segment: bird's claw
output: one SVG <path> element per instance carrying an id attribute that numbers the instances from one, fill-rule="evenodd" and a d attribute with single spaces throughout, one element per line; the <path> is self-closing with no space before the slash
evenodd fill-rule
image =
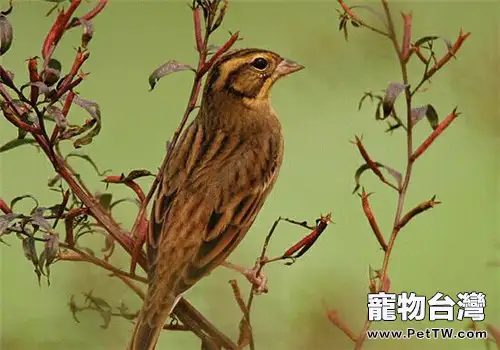
<path id="1" fill-rule="evenodd" d="M 268 293 L 268 288 L 267 283 L 268 279 L 262 270 L 261 266 L 257 263 L 253 268 L 249 269 L 245 269 L 243 274 L 254 287 L 254 294 L 258 295 Z"/>

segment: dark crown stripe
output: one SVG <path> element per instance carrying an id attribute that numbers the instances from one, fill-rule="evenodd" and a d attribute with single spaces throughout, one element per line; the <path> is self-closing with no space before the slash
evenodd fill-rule
<path id="1" fill-rule="evenodd" d="M 231 59 L 235 58 L 239 58 L 250 55 L 260 53 L 271 53 L 270 51 L 259 49 L 253 48 L 249 48 L 247 49 L 240 49 L 233 51 L 235 52 L 230 52 L 220 58 L 216 64 L 216 66 L 219 66 L 224 63 Z"/>

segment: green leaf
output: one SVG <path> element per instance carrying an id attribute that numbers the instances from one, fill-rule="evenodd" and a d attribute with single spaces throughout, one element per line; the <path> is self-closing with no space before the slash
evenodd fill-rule
<path id="1" fill-rule="evenodd" d="M 396 124 L 392 124 L 388 121 L 387 120 L 388 128 L 384 131 L 387 133 L 391 133 L 395 130 L 402 127 L 404 125 L 398 122 Z"/>
<path id="2" fill-rule="evenodd" d="M 125 178 L 125 180 L 134 180 L 141 177 L 152 176 L 156 176 L 149 171 L 150 170 L 144 169 L 138 169 L 136 170 L 132 170 Z"/>
<path id="3" fill-rule="evenodd" d="M 21 128 L 18 128 L 18 135 L 17 139 L 22 139 L 26 137 L 28 133 L 27 131 Z"/>
<path id="4" fill-rule="evenodd" d="M 122 301 L 120 305 L 117 309 L 121 317 L 122 317 L 128 320 L 134 320 L 137 316 L 137 314 L 135 313 L 131 313 L 128 308 L 123 301 Z"/>
<path id="5" fill-rule="evenodd" d="M 425 44 L 425 43 L 429 43 L 431 44 L 435 41 L 439 39 L 443 41 L 445 44 L 448 50 L 449 50 L 452 48 L 452 44 L 450 40 L 447 38 L 440 36 L 426 36 L 417 40 L 414 44 L 414 46 L 419 47 Z"/>
<path id="6" fill-rule="evenodd" d="M 6 231 L 9 227 L 12 221 L 19 217 L 19 214 L 9 213 L 8 214 L 2 215 L 0 217 L 0 236 L 2 236 Z"/>
<path id="7" fill-rule="evenodd" d="M 371 170 L 370 166 L 366 163 L 365 163 L 358 168 L 355 173 L 355 187 L 352 193 L 356 193 L 361 186 L 360 182 L 362 174 L 366 171 L 369 170 Z M 374 162 L 377 167 L 380 167 L 384 165 L 380 164 L 382 163 Z"/>
<path id="8" fill-rule="evenodd" d="M 111 321 L 111 317 L 112 315 L 110 310 L 99 310 L 100 314 L 104 322 L 100 327 L 103 329 L 107 329 L 108 328 Z"/>
<path id="9" fill-rule="evenodd" d="M 37 143 L 34 139 L 30 138 L 16 138 L 0 146 L 0 153 L 8 151 L 23 145 L 32 145 L 36 148 L 38 149 Z M 21 137 L 25 137 L 22 135 L 21 133 Z"/>
<path id="10" fill-rule="evenodd" d="M 398 187 L 401 187 L 402 183 L 402 174 L 394 169 L 378 162 L 374 162 L 375 166 L 378 168 L 382 168 L 386 170 L 396 181 L 398 185 Z M 371 169 L 369 165 L 370 164 L 365 163 L 358 168 L 355 173 L 355 187 L 352 193 L 356 193 L 361 186 L 360 182 L 362 174 L 366 171 Z"/>
<path id="11" fill-rule="evenodd" d="M 47 183 L 48 187 L 53 187 L 57 185 L 60 181 L 61 179 L 61 175 L 57 174 L 54 177 L 50 178 L 49 179 Z M 56 190 L 58 190 L 57 188 Z"/>
<path id="12" fill-rule="evenodd" d="M 67 126 L 67 121 L 61 109 L 55 106 L 51 105 L 52 106 L 47 107 L 47 112 L 51 118 L 55 120 L 57 126 L 61 128 L 61 129 L 65 129 Z"/>
<path id="13" fill-rule="evenodd" d="M 105 309 L 109 310 L 112 308 L 111 307 L 107 301 L 102 298 L 93 296 L 92 291 L 91 291 L 87 293 L 83 293 L 86 299 L 86 301 L 90 303 L 95 305 L 97 308 L 101 309 Z"/>
<path id="14" fill-rule="evenodd" d="M 165 76 L 173 73 L 188 70 L 195 72 L 197 71 L 194 68 L 187 64 L 184 64 L 174 60 L 170 60 L 165 63 L 159 67 L 155 69 L 149 77 L 148 81 L 150 86 L 150 91 L 153 90 L 159 80 Z"/>
<path id="15" fill-rule="evenodd" d="M 212 33 L 220 27 L 227 11 L 228 3 L 228 1 L 222 1 L 222 6 L 219 6 L 219 13 L 211 29 L 210 28 L 210 33 Z"/>
<path id="16" fill-rule="evenodd" d="M 50 234 L 52 233 L 46 233 L 44 236 L 45 241 L 45 245 L 44 249 L 41 253 L 39 258 L 38 267 L 39 271 L 46 276 L 48 285 L 50 286 L 50 267 L 54 261 L 56 257 L 59 250 L 59 235 L 56 233 Z"/>
<path id="17" fill-rule="evenodd" d="M 27 195 L 23 195 L 16 197 L 11 201 L 10 206 L 11 210 L 14 210 L 14 206 L 19 202 L 26 199 L 30 199 L 34 201 L 35 203 L 35 207 L 31 210 L 33 211 L 37 208 L 39 207 L 39 203 L 37 199 L 33 196 L 29 194 L 25 194 Z"/>
<path id="18" fill-rule="evenodd" d="M 414 44 L 414 46 L 418 47 L 421 46 L 426 43 L 431 41 L 435 41 L 435 40 L 439 39 L 439 36 L 426 36 L 417 40 Z"/>
<path id="19" fill-rule="evenodd" d="M 414 125 L 421 120 L 425 116 L 433 130 L 434 130 L 438 127 L 439 123 L 439 118 L 437 112 L 434 107 L 430 104 L 428 104 L 420 107 L 412 108 L 411 112 L 411 116 L 413 125 Z"/>
<path id="20" fill-rule="evenodd" d="M 348 17 L 342 16 L 339 22 L 338 30 L 341 31 L 343 30 L 346 25 L 347 19 L 347 18 Z"/>
<path id="21" fill-rule="evenodd" d="M 96 196 L 97 200 L 98 199 L 101 206 L 107 211 L 111 209 L 111 205 L 113 196 L 111 193 L 100 193 L 96 194 Z"/>
<path id="22" fill-rule="evenodd" d="M 47 64 L 47 68 L 42 71 L 41 76 L 42 79 L 46 86 L 50 87 L 54 85 L 59 79 L 61 74 L 62 66 L 60 62 L 58 60 L 51 58 Z"/>
<path id="23" fill-rule="evenodd" d="M 402 174 L 398 171 L 388 166 L 385 166 L 384 164 L 383 168 L 396 180 L 398 187 L 399 188 L 401 188 L 403 180 Z"/>
<path id="24" fill-rule="evenodd" d="M 48 220 L 44 218 L 43 214 L 44 214 L 47 209 L 43 207 L 37 207 L 34 211 L 34 212 L 30 217 L 30 221 L 33 226 L 37 226 L 47 231 L 52 231 L 52 226 Z"/>
<path id="25" fill-rule="evenodd" d="M 412 124 L 415 125 L 427 114 L 428 105 L 424 105 L 426 106 L 416 107 L 411 109 L 411 114 Z"/>
<path id="26" fill-rule="evenodd" d="M 26 236 L 22 241 L 22 245 L 25 256 L 28 260 L 33 262 L 33 264 L 37 264 L 38 262 L 38 258 L 35 245 L 35 239 L 31 236 Z"/>
<path id="27" fill-rule="evenodd" d="M 76 316 L 76 315 L 80 310 L 76 304 L 74 299 L 75 299 L 74 295 L 71 295 L 70 300 L 68 303 L 68 307 L 70 308 L 70 312 L 71 312 L 74 319 L 77 323 L 81 323 L 80 322 Z"/>
<path id="28" fill-rule="evenodd" d="M 426 115 L 427 119 L 433 130 L 434 130 L 438 127 L 439 123 L 439 118 L 437 112 L 434 107 L 430 104 L 428 104 L 427 107 Z"/>
<path id="29" fill-rule="evenodd" d="M 35 267 L 34 271 L 37 277 L 39 285 L 40 283 L 42 273 L 40 272 L 39 265 L 39 258 L 38 258 L 36 249 L 35 244 L 35 240 L 33 236 L 30 235 L 23 238 L 22 242 L 22 246 L 25 256 L 28 260 L 32 262 L 33 266 Z"/>
<path id="30" fill-rule="evenodd" d="M 383 100 L 382 96 L 378 95 L 374 95 L 372 92 L 368 91 L 369 92 L 365 92 L 358 104 L 358 111 L 361 110 L 363 104 L 366 98 L 369 98 L 371 103 L 373 103 L 374 99 L 378 99 L 376 100 L 381 101 Z"/>
<path id="31" fill-rule="evenodd" d="M 125 202 L 128 202 L 136 204 L 139 208 L 141 204 L 140 202 L 137 198 L 129 197 L 126 198 L 123 198 L 118 200 L 114 202 L 110 205 L 110 209 L 113 209 L 115 206 Z"/>
<path id="32" fill-rule="evenodd" d="M 75 96 L 72 101 L 88 112 L 92 119 L 87 121 L 79 130 L 78 134 L 83 134 L 81 133 L 87 132 L 85 135 L 73 141 L 74 148 L 79 148 L 92 142 L 94 137 L 96 137 L 100 132 L 102 126 L 101 123 L 101 112 L 100 107 L 97 103 Z"/>
<path id="33" fill-rule="evenodd" d="M 47 276 L 47 281 L 50 286 L 49 275 L 50 277 L 50 271 L 47 273 L 44 272 L 44 268 L 46 263 L 47 253 L 45 249 L 40 253 L 38 260 L 37 268 L 40 273 L 46 276 Z"/>
<path id="34" fill-rule="evenodd" d="M 107 169 L 101 172 L 98 167 L 94 160 L 88 155 L 81 152 L 75 151 L 70 153 L 65 157 L 65 161 L 66 160 L 73 157 L 82 159 L 86 161 L 90 164 L 97 174 L 99 176 L 103 176 L 107 173 L 111 171 L 110 169 Z"/>
<path id="35" fill-rule="evenodd" d="M 34 86 L 38 88 L 38 93 L 39 95 L 43 94 L 46 95 L 50 93 L 50 89 L 44 82 L 40 81 L 36 81 L 34 82 L 30 82 L 21 86 L 21 91 L 23 92 L 27 87 Z"/>
<path id="36" fill-rule="evenodd" d="M 394 105 L 395 102 L 398 96 L 405 90 L 406 86 L 406 85 L 399 83 L 392 82 L 389 85 L 386 89 L 385 92 L 382 105 L 383 111 L 383 119 L 387 118 L 391 113 L 393 109 Z"/>
<path id="37" fill-rule="evenodd" d="M 53 263 L 56 257 L 59 250 L 59 235 L 56 233 L 45 233 L 44 236 L 45 241 L 46 261 L 46 266 L 47 266 Z"/>
<path id="38" fill-rule="evenodd" d="M 376 106 L 375 115 L 375 120 L 382 120 L 385 118 L 381 117 L 381 113 L 383 101 L 381 99 Z"/>

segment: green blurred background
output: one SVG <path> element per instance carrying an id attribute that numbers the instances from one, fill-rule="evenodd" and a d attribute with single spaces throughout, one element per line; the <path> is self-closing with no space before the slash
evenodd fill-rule
<path id="1" fill-rule="evenodd" d="M 392 81 L 400 81 L 400 70 L 389 42 L 367 30 L 351 29 L 348 43 L 338 31 L 337 2 L 232 1 L 223 28 L 214 38 L 214 43 L 221 44 L 229 31 L 240 30 L 244 39 L 239 46 L 268 48 L 305 65 L 307 69 L 280 83 L 274 89 L 273 102 L 281 118 L 286 138 L 286 156 L 278 184 L 248 236 L 229 260 L 251 267 L 271 224 L 279 215 L 312 221 L 321 213 L 332 211 L 335 225 L 331 225 L 310 252 L 292 267 L 276 264 L 266 267 L 270 293 L 257 299 L 253 309 L 253 323 L 258 349 L 353 349 L 349 340 L 326 319 L 326 307 L 337 310 L 354 331 L 359 331 L 365 318 L 368 266 L 380 267 L 383 256 L 361 210 L 359 197 L 352 195 L 354 171 L 362 162 L 350 139 L 362 133 L 365 146 L 374 158 L 403 171 L 406 146 L 403 133 L 385 134 L 386 123 L 374 122 L 372 108 L 367 105 L 358 113 L 356 105 L 365 90 L 379 91 Z M 462 115 L 416 164 L 406 207 L 411 207 L 435 194 L 444 203 L 414 220 L 400 234 L 389 268 L 393 289 L 431 296 L 438 291 L 454 296 L 457 292 L 480 291 L 487 295 L 486 321 L 500 326 L 499 279 L 500 242 L 498 221 L 499 77 L 499 2 L 400 2 L 393 4 L 394 16 L 400 25 L 399 10 L 413 10 L 415 38 L 427 35 L 441 35 L 454 41 L 460 28 L 473 32 L 454 61 L 435 77 L 428 93 L 417 96 L 416 104 L 433 103 L 442 118 L 458 105 Z M 151 71 L 168 59 L 196 63 L 190 13 L 185 1 L 112 2 L 94 22 L 96 33 L 90 45 L 91 55 L 83 70 L 92 74 L 78 90 L 84 98 L 98 101 L 103 112 L 103 130 L 93 144 L 85 148 L 102 168 L 119 173 L 138 168 L 156 169 L 163 157 L 166 140 L 170 138 L 183 112 L 191 82 L 190 73 L 179 73 L 163 79 L 153 92 L 148 92 L 147 78 Z M 121 319 L 113 319 L 108 330 L 100 329 L 100 315 L 90 312 L 80 314 L 80 324 L 74 322 L 66 304 L 73 293 L 81 303 L 81 292 L 91 291 L 116 305 L 123 301 L 134 311 L 141 304 L 136 296 L 97 267 L 79 263 L 59 263 L 52 267 L 51 286 L 38 286 L 31 264 L 23 256 L 19 241 L 13 237 L 6 238 L 12 247 L 1 246 L 0 330 L 2 350 L 29 349 L 124 349 L 133 324 Z M 52 173 L 50 165 L 34 148 L 27 146 L 1 155 L 0 196 L 7 201 L 22 193 L 36 194 L 45 207 L 59 199 L 45 184 Z M 11 49 L 0 63 L 16 74 L 16 82 L 26 81 L 26 58 L 40 54 L 41 43 L 54 18 L 44 17 L 52 3 L 18 1 L 10 18 L 16 35 Z M 187 298 L 223 331 L 236 338 L 240 314 L 227 281 L 237 277 L 245 293 L 249 290 L 243 278 L 221 267 L 187 294 Z M 365 349 L 484 349 L 484 341 L 458 340 L 368 341 Z M 396 207 L 396 196 L 369 174 L 362 179 L 367 191 L 375 192 L 370 201 L 387 236 Z M 270 247 L 270 255 L 279 254 L 306 233 L 303 229 L 282 224 Z M 158 349 L 199 349 L 198 339 L 189 333 L 169 333 L 162 336 Z M 55 55 L 68 70 L 81 34 L 76 29 L 64 37 Z M 387 322 L 374 328 L 439 327 L 466 328 L 466 322 Z M 104 186 L 85 161 L 72 161 L 94 190 L 104 191 Z M 127 203 L 118 214 L 118 220 L 129 228 L 136 209 Z M 0 123 L 0 143 L 16 137 L 15 129 L 2 119 Z M 431 128 L 423 121 L 416 127 L 416 142 L 423 140 Z M 112 186 L 115 196 L 132 196 L 126 188 Z M 116 254 L 115 264 L 127 268 L 126 258 Z M 71 117 L 77 120 L 86 116 L 74 106 Z M 96 248 L 102 243 L 100 236 L 86 240 Z M 411 77 L 415 83 L 421 67 L 413 65 Z M 369 20 L 377 20 L 365 10 Z"/>

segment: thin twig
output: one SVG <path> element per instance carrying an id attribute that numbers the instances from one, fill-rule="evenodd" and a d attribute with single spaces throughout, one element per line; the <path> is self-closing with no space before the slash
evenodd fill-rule
<path id="1" fill-rule="evenodd" d="M 91 263 L 111 272 L 117 276 L 121 276 L 143 283 L 148 283 L 147 278 L 136 275 L 132 275 L 128 272 L 115 267 L 107 262 L 89 254 L 88 254 L 76 247 L 72 247 L 66 244 L 60 243 L 60 246 L 69 250 L 60 252 L 58 256 L 58 260 L 71 261 L 87 262 Z"/>
<path id="2" fill-rule="evenodd" d="M 239 348 L 243 348 L 250 343 L 253 337 L 253 333 L 251 325 L 249 319 L 249 311 L 243 299 L 237 280 L 230 280 L 229 282 L 232 288 L 235 299 L 243 315 L 243 319 L 240 322 L 240 335 L 238 340 L 238 344 Z"/>
<path id="3" fill-rule="evenodd" d="M 338 0 L 338 2 L 341 6 L 344 11 L 346 12 L 349 17 L 350 18 L 363 27 L 364 27 L 376 33 L 389 38 L 389 34 L 383 31 L 368 24 L 353 12 L 351 8 L 347 6 L 343 0 Z"/>

